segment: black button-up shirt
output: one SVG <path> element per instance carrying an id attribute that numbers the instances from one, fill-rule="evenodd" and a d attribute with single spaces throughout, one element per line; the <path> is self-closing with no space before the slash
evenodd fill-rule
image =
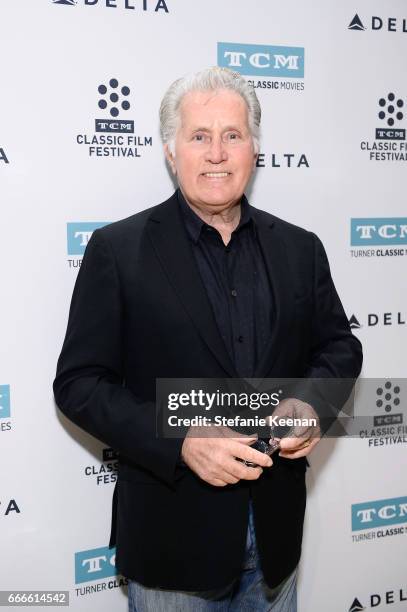
<path id="1" fill-rule="evenodd" d="M 240 377 L 253 377 L 260 358 L 271 336 L 273 308 L 272 291 L 260 245 L 257 236 L 255 221 L 251 213 L 251 208 L 244 195 L 241 201 L 241 217 L 238 226 L 232 233 L 229 243 L 225 245 L 219 232 L 214 228 L 206 224 L 189 206 L 179 189 L 178 198 L 187 233 L 192 243 L 193 251 L 201 277 L 207 292 L 214 314 L 217 325 L 233 364 Z"/>

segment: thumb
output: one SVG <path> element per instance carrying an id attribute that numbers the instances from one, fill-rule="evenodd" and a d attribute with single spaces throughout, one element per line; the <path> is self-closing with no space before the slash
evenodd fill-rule
<path id="1" fill-rule="evenodd" d="M 280 449 L 283 451 L 290 450 L 295 448 L 298 446 L 299 440 L 296 438 L 282 438 L 280 442 Z"/>

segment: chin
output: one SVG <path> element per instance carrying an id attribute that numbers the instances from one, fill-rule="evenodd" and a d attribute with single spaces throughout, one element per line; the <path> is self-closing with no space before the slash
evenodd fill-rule
<path id="1" fill-rule="evenodd" d="M 208 204 L 222 206 L 226 205 L 233 201 L 236 201 L 240 199 L 241 195 L 237 195 L 232 193 L 221 192 L 217 193 L 212 191 L 202 194 L 202 200 Z"/>

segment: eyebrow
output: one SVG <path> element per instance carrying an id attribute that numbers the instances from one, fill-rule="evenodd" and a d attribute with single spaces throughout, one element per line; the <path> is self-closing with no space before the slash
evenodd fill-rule
<path id="1" fill-rule="evenodd" d="M 211 128 L 205 127 L 197 127 L 191 129 L 192 133 L 198 132 L 201 131 L 206 132 L 210 132 L 211 130 Z M 241 131 L 240 129 L 235 126 L 227 126 L 222 130 L 223 132 L 232 130 L 237 131 Z"/>
<path id="2" fill-rule="evenodd" d="M 192 133 L 203 131 L 204 132 L 209 132 L 210 130 L 210 128 L 201 127 L 191 128 Z"/>

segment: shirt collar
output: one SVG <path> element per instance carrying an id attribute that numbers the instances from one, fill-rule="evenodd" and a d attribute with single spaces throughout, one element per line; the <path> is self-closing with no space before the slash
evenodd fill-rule
<path id="1" fill-rule="evenodd" d="M 177 197 L 187 231 L 194 243 L 197 243 L 201 234 L 202 228 L 207 225 L 195 212 L 190 206 L 179 188 L 177 190 Z M 243 194 L 240 204 L 241 204 L 241 215 L 239 223 L 233 233 L 238 231 L 243 227 L 250 224 L 254 224 L 254 220 L 250 206 L 245 195 Z"/>

